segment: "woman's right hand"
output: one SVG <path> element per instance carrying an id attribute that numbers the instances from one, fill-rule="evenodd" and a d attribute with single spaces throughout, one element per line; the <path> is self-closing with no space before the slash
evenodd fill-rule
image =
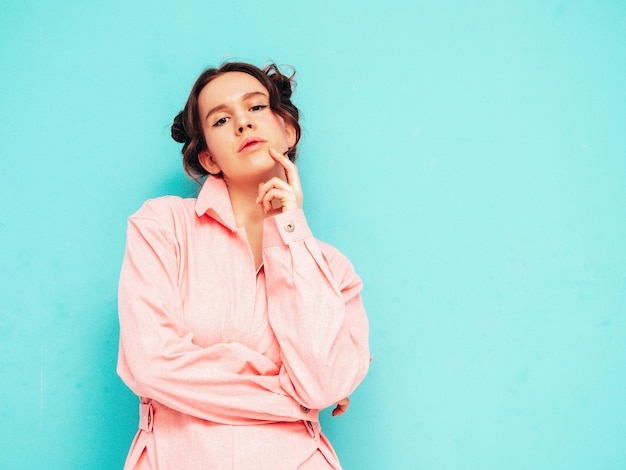
<path id="1" fill-rule="evenodd" d="M 266 182 L 259 185 L 257 203 L 261 204 L 266 215 L 275 215 L 278 207 L 282 213 L 290 210 L 302 208 L 303 198 L 302 189 L 297 167 L 287 156 L 273 149 L 269 149 L 269 154 L 275 161 L 281 165 L 284 171 L 286 181 L 280 178 L 275 177 Z"/>
<path id="2" fill-rule="evenodd" d="M 338 416 L 344 413 L 348 409 L 350 401 L 348 397 L 346 397 L 338 402 L 336 407 L 332 412 L 332 416 Z"/>

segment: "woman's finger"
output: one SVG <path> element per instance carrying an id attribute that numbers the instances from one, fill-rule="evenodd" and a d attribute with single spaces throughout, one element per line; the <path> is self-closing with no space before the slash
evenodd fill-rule
<path id="1" fill-rule="evenodd" d="M 336 407 L 332 412 L 332 416 L 338 416 L 346 412 L 349 406 L 350 402 L 349 398 L 347 397 L 338 402 Z"/>
<path id="2" fill-rule="evenodd" d="M 279 188 L 270 188 L 261 199 L 264 209 L 267 212 L 272 209 L 276 209 L 281 208 L 283 212 L 288 210 L 297 208 L 297 199 L 293 193 Z"/>
<path id="3" fill-rule="evenodd" d="M 283 212 L 293 209 L 302 208 L 302 195 L 296 191 L 293 187 L 286 182 L 276 177 L 260 185 L 257 199 L 257 203 L 262 203 L 266 213 L 271 209 L 279 208 L 271 203 L 275 200 L 279 200 Z"/>
<path id="4" fill-rule="evenodd" d="M 269 152 L 270 156 L 276 160 L 283 168 L 285 172 L 287 178 L 287 182 L 297 191 L 301 192 L 302 190 L 298 171 L 296 165 L 285 155 L 270 147 Z"/>

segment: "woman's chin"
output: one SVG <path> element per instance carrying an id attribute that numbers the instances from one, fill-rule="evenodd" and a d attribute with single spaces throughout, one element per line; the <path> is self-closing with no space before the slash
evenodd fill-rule
<path id="1" fill-rule="evenodd" d="M 270 179 L 274 177 L 278 177 L 285 180 L 285 173 L 283 167 L 277 162 L 268 156 L 267 159 L 262 158 L 252 163 L 252 161 L 250 166 L 254 168 L 253 172 L 258 175 L 265 181 Z"/>

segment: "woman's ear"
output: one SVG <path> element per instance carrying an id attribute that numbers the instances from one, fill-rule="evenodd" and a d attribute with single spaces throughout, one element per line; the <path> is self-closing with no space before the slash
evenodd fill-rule
<path id="1" fill-rule="evenodd" d="M 222 172 L 218 165 L 214 160 L 208 150 L 203 150 L 198 154 L 198 158 L 199 162 L 204 169 L 209 173 L 215 175 L 216 175 Z"/>
<path id="2" fill-rule="evenodd" d="M 295 127 L 291 124 L 289 122 L 285 122 L 284 126 L 287 139 L 287 142 L 290 149 L 293 148 L 296 144 L 296 138 L 297 136 Z"/>

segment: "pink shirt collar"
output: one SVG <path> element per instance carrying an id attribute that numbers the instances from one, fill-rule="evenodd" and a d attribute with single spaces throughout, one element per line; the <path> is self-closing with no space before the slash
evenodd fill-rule
<path id="1" fill-rule="evenodd" d="M 199 193 L 196 201 L 195 208 L 197 214 L 200 218 L 205 214 L 213 218 L 225 226 L 232 231 L 236 231 L 236 223 L 231 203 L 227 186 L 222 177 L 214 176 L 208 176 Z"/>

